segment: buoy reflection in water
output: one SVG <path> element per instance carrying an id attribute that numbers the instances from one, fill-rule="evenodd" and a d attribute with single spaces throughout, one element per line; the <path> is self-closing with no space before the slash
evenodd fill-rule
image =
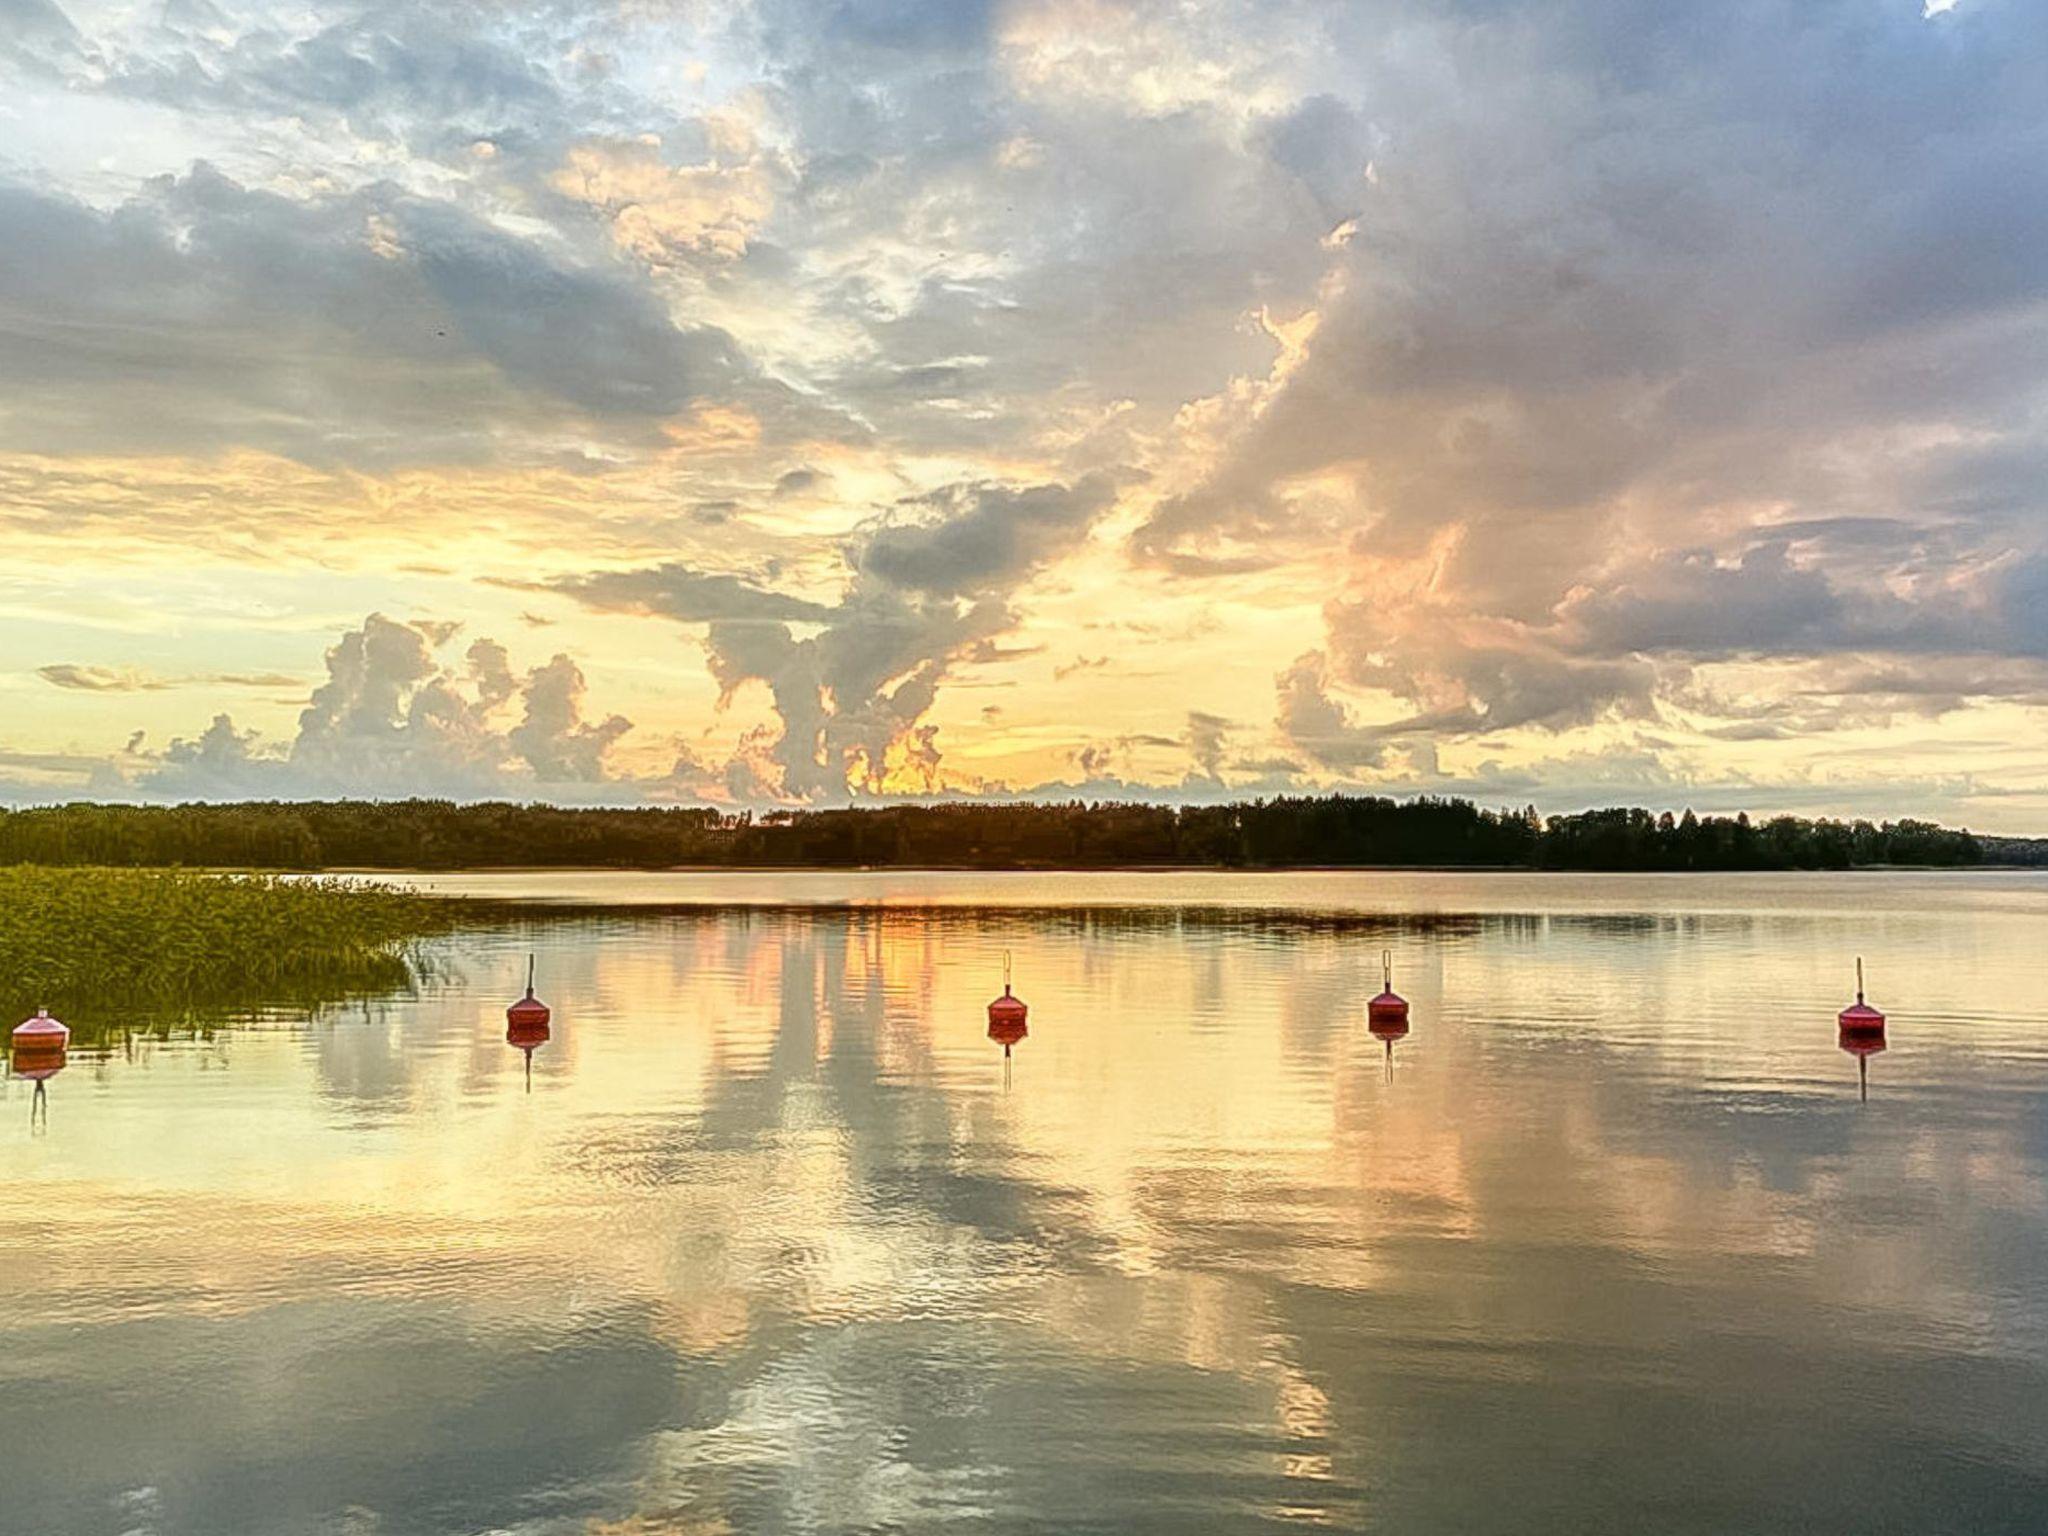
<path id="1" fill-rule="evenodd" d="M 1842 1050 L 1855 1056 L 1858 1061 L 1859 1101 L 1868 1102 L 1868 1066 L 1870 1057 L 1883 1052 L 1888 1048 L 1884 1026 L 1873 1028 L 1842 1028 L 1839 1033 L 1838 1044 Z"/>
<path id="2" fill-rule="evenodd" d="M 1369 1023 L 1369 1030 L 1373 1037 L 1384 1043 L 1387 1078 L 1391 1081 L 1393 1073 L 1393 1048 L 1396 1042 L 1406 1038 L 1410 1031 L 1408 1021 L 1404 1018 L 1399 1020 L 1375 1020 Z"/>

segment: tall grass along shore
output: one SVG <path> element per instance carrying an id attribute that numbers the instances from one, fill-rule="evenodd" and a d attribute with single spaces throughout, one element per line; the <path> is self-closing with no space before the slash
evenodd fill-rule
<path id="1" fill-rule="evenodd" d="M 9 1020 L 46 1005 L 89 1035 L 115 1025 L 127 1009 L 152 1020 L 189 1018 L 260 1005 L 312 1006 L 408 984 L 415 976 L 415 944 L 453 924 L 453 907 L 444 901 L 365 882 L 285 879 L 261 875 L 215 875 L 188 871 L 0 866 L 0 994 Z"/>

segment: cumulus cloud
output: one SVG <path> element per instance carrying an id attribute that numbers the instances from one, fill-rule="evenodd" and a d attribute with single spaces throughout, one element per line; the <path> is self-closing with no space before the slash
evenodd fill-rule
<path id="1" fill-rule="evenodd" d="M 605 756 L 614 742 L 633 727 L 629 720 L 615 714 L 598 723 L 585 723 L 581 711 L 586 688 L 582 671 L 565 653 L 530 673 L 523 691 L 523 717 L 505 736 L 506 744 L 541 783 L 592 783 L 605 779 Z"/>
<path id="2" fill-rule="evenodd" d="M 140 760 L 131 788 L 152 795 L 204 798 L 265 795 L 285 797 L 439 795 L 468 798 L 544 792 L 589 796 L 612 781 L 606 754 L 632 723 L 617 714 L 594 722 L 584 717 L 585 679 L 578 665 L 564 653 L 518 677 L 497 642 L 477 639 L 458 662 L 441 655 L 453 637 L 451 628 L 426 621 L 405 623 L 374 613 L 327 652 L 325 680 L 312 691 L 290 742 L 269 743 L 222 712 L 198 736 L 175 738 L 157 758 Z M 501 720 L 501 707 L 515 704 L 517 720 Z"/>
<path id="3" fill-rule="evenodd" d="M 1220 782 L 1227 741 L 1233 724 L 1225 718 L 1203 711 L 1189 711 L 1185 745 L 1198 773 L 1203 777 Z"/>
<path id="4" fill-rule="evenodd" d="M 652 267 L 699 263 L 726 264 L 743 256 L 772 209 L 781 170 L 761 157 L 750 135 L 736 125 L 723 134 L 706 159 L 672 163 L 659 143 L 644 137 L 578 143 L 547 180 L 552 191 L 600 212 L 618 245 Z"/>
<path id="5" fill-rule="evenodd" d="M 1353 72 L 1365 128 L 1340 102 L 1303 105 L 1319 132 L 1274 128 L 1275 154 L 1317 177 L 1323 146 L 1373 158 L 1353 236 L 1336 246 L 1310 336 L 1202 482 L 1164 503 L 1133 544 L 1139 556 L 1184 573 L 1291 557 L 1355 528 L 1352 587 L 1436 547 L 1430 634 L 1399 621 L 1389 643 L 1371 598 L 1354 589 L 1332 606 L 1328 652 L 1345 679 L 1429 702 L 1401 728 L 1458 731 L 1580 723 L 1604 708 L 1642 709 L 1653 683 L 1623 655 L 1664 659 L 1753 651 L 1968 648 L 2010 654 L 2031 646 L 2022 605 L 2002 596 L 2001 555 L 2029 571 L 2040 549 L 2037 491 L 2003 470 L 2039 450 L 2038 373 L 2048 274 L 2015 258 L 2048 232 L 2048 174 L 2039 155 L 2045 26 L 2037 7 L 1989 6 L 1929 23 L 1906 5 L 1768 3 L 1750 7 L 1741 24 L 1697 30 L 1672 9 L 1627 11 L 1588 0 L 1563 7 L 1402 5 L 1399 18 L 1330 13 L 1325 36 Z M 1979 583 L 1944 586 L 1925 566 L 1929 531 L 1981 572 Z M 1789 513 L 1806 523 L 1797 560 L 1770 533 Z M 1958 527 L 1956 483 L 1995 495 Z M 1829 81 L 1819 117 L 1812 81 Z"/>
<path id="6" fill-rule="evenodd" d="M 1326 655 L 1311 651 L 1298 658 L 1276 679 L 1278 730 L 1284 739 L 1321 767 L 1343 771 L 1377 767 L 1386 759 L 1386 744 L 1383 735 L 1357 725 L 1341 704 L 1330 697 Z"/>
<path id="7" fill-rule="evenodd" d="M 923 723 L 948 672 L 962 662 L 988 657 L 995 640 L 1017 622 L 1007 597 L 1018 586 L 1079 542 L 1114 499 L 1114 484 L 1093 474 L 1074 483 L 1012 487 L 982 482 L 948 486 L 864 527 L 842 552 L 851 577 L 836 604 L 823 605 L 675 565 L 562 578 L 552 588 L 596 608 L 640 612 L 705 626 L 704 644 L 712 673 L 727 700 L 748 682 L 765 685 L 781 728 L 752 775 L 792 799 L 815 800 L 882 791 L 894 771 L 927 788 L 936 787 L 941 757 L 934 728 Z M 797 636 L 790 623 L 815 626 L 815 633 Z"/>

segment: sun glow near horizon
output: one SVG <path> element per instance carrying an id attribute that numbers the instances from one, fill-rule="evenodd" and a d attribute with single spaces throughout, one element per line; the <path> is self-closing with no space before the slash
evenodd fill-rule
<path id="1" fill-rule="evenodd" d="M 2036 6 L 1774 2 L 1725 32 L 1585 5 L 1350 12 L 1283 1 L 1146 10 L 1049 0 L 845 7 L 794 0 L 719 0 L 686 9 L 220 4 L 201 13 L 34 0 L 0 24 L 0 524 L 14 559 L 0 576 L 0 800 L 385 794 L 778 805 L 926 793 L 1218 797 L 1343 788 L 1573 807 L 1599 802 L 1938 817 L 2000 832 L 2048 826 L 2048 551 L 2039 496 L 2042 270 L 2021 260 L 2048 209 L 2039 141 L 2046 25 Z"/>

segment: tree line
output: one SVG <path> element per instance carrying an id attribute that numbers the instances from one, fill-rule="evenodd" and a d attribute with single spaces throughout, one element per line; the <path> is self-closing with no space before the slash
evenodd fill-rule
<path id="1" fill-rule="evenodd" d="M 1622 808 L 1543 818 L 1534 808 L 1489 810 L 1462 799 L 1328 795 L 1193 806 L 1113 802 L 900 804 L 836 809 L 726 813 L 710 808 L 586 808 L 431 800 L 237 803 L 148 806 L 83 803 L 0 812 L 0 864 L 223 867 L 267 869 L 589 867 L 956 867 L 991 869 L 1421 865 L 1588 870 L 1718 870 L 1841 869 L 1866 865 L 1968 866 L 1986 860 L 1986 843 L 1970 833 L 1925 822 L 1707 816 Z"/>

